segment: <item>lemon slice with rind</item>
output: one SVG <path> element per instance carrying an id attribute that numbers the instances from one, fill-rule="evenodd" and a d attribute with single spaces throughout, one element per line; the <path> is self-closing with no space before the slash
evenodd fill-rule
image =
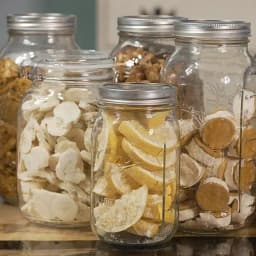
<path id="1" fill-rule="evenodd" d="M 95 224 L 97 228 L 106 232 L 117 233 L 126 230 L 132 226 L 140 220 L 142 216 L 146 206 L 147 198 L 148 194 L 148 190 L 146 186 L 143 186 L 124 195 L 119 199 L 115 200 L 111 206 L 102 204 L 101 203 L 98 207 L 94 208 L 94 214 L 96 223 Z"/>
<path id="2" fill-rule="evenodd" d="M 132 160 L 137 164 L 142 166 L 150 170 L 155 171 L 159 171 L 163 170 L 164 157 L 163 154 L 162 154 L 158 156 L 153 156 L 149 154 L 146 153 L 133 145 L 127 140 L 124 138 L 122 141 L 122 148 L 129 157 Z M 165 164 L 166 164 L 165 168 L 168 168 L 175 164 L 177 156 L 176 155 L 176 150 L 172 150 L 174 151 L 168 152 L 166 154 L 166 160 Z"/>
<path id="3" fill-rule="evenodd" d="M 168 151 L 177 147 L 178 142 L 176 134 L 173 128 L 169 122 L 165 122 L 162 126 L 156 129 L 150 129 L 148 130 L 143 127 L 138 121 L 134 120 L 128 121 L 122 121 L 119 126 L 118 130 L 128 141 L 146 153 L 154 156 L 158 156 L 163 153 L 164 149 L 164 143 L 166 146 L 166 150 Z"/>
<path id="4" fill-rule="evenodd" d="M 124 169 L 125 173 L 132 178 L 139 184 L 144 185 L 146 185 L 149 189 L 151 191 L 159 193 L 162 193 L 163 189 L 163 185 L 167 187 L 174 179 L 175 181 L 175 174 L 174 170 L 169 171 L 168 175 L 166 175 L 165 180 L 165 184 L 163 183 L 164 181 L 163 176 L 163 172 L 152 172 L 143 168 L 139 166 L 132 166 Z"/>
<path id="5" fill-rule="evenodd" d="M 140 116 L 140 121 L 145 127 L 149 129 L 153 129 L 158 127 L 164 123 L 169 112 L 170 111 L 160 111 L 156 112 L 148 111 L 150 112 L 142 113 Z"/>
<path id="6" fill-rule="evenodd" d="M 93 192 L 98 195 L 103 196 L 110 198 L 116 198 L 117 193 L 116 192 L 116 191 L 104 176 L 101 176 L 97 181 L 93 189 Z"/>

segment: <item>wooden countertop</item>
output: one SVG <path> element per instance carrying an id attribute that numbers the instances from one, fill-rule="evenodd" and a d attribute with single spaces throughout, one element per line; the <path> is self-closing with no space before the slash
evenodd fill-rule
<path id="1" fill-rule="evenodd" d="M 17 208 L 9 205 L 2 204 L 0 207 L 0 241 L 65 241 L 97 241 L 97 237 L 93 234 L 89 226 L 84 228 L 75 228 L 71 229 L 63 228 L 53 228 L 36 225 L 31 223 L 23 217 Z M 256 224 L 247 228 L 236 231 L 223 234 L 221 237 L 256 237 Z M 178 232 L 176 237 L 196 237 L 199 235 L 195 235 L 186 233 Z"/>

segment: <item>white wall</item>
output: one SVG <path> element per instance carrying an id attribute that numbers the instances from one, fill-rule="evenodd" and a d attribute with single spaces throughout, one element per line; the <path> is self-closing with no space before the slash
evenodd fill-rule
<path id="1" fill-rule="evenodd" d="M 115 44 L 117 39 L 116 20 L 118 16 L 129 15 L 134 15 L 138 14 L 140 9 L 144 7 L 148 10 L 152 10 L 152 7 L 161 6 L 163 10 L 169 11 L 171 8 L 176 9 L 178 15 L 195 19 L 236 19 L 248 21 L 252 23 L 252 29 L 251 48 L 256 54 L 256 0 L 214 0 L 212 1 L 206 0 L 132 0 L 97 0 L 98 8 L 98 22 L 97 27 L 98 49 L 111 49 Z"/>

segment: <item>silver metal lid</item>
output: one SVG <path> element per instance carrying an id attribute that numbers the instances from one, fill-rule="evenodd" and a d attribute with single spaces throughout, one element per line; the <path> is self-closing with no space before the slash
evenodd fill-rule
<path id="1" fill-rule="evenodd" d="M 179 21 L 186 20 L 186 18 L 174 16 L 162 15 L 140 15 L 138 16 L 128 16 L 118 17 L 118 30 L 122 32 L 146 33 L 150 33 L 150 34 L 154 33 L 159 34 L 167 34 L 172 35 L 174 28 L 174 24 Z"/>
<path id="2" fill-rule="evenodd" d="M 126 105 L 126 104 L 131 105 L 149 106 L 150 105 L 172 105 L 176 104 L 176 87 L 170 86 L 166 84 L 154 84 L 132 83 L 119 83 L 115 84 L 106 84 L 100 88 L 99 92 L 100 98 L 100 102 L 105 103 L 119 104 Z"/>
<path id="3" fill-rule="evenodd" d="M 185 38 L 210 39 L 214 39 L 219 40 L 217 39 L 236 40 L 245 39 L 249 37 L 251 32 L 250 27 L 250 23 L 245 22 L 241 21 L 225 20 L 186 20 L 175 24 L 174 33 L 176 38 L 182 37 Z"/>
<path id="4" fill-rule="evenodd" d="M 10 31 L 22 33 L 22 32 L 29 33 L 56 33 L 60 34 L 65 33 L 74 33 L 76 26 L 76 15 L 66 15 L 59 13 L 25 13 L 23 14 L 9 14 L 7 17 L 7 23 L 8 31 Z"/>

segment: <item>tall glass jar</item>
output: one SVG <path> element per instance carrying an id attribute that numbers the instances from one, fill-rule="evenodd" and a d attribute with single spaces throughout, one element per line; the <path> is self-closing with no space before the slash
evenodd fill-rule
<path id="1" fill-rule="evenodd" d="M 159 243 L 170 239 L 176 230 L 178 217 L 177 208 L 177 178 L 179 174 L 179 143 L 177 122 L 172 108 L 176 102 L 176 90 L 167 85 L 127 84 L 107 84 L 100 88 L 99 115 L 94 125 L 93 134 L 93 148 L 91 204 L 91 220 L 92 228 L 101 240 L 111 243 L 125 245 L 141 246 Z"/>
<path id="2" fill-rule="evenodd" d="M 55 54 L 43 59 L 37 63 L 34 74 L 35 79 L 30 90 L 25 96 L 21 104 L 18 122 L 17 150 L 18 154 L 17 173 L 20 210 L 24 216 L 32 222 L 49 225 L 60 226 L 75 226 L 88 225 L 90 218 L 90 175 L 91 153 L 91 135 L 93 123 L 98 110 L 96 104 L 98 88 L 102 83 L 113 81 L 113 62 L 107 55 L 93 51 L 66 51 L 66 53 Z"/>
<path id="3" fill-rule="evenodd" d="M 5 146 L 1 148 L 0 157 L 0 193 L 9 203 L 17 203 L 16 170 L 16 128 L 17 110 L 22 96 L 31 87 L 31 80 L 23 78 L 21 74 L 24 70 L 28 71 L 30 68 L 29 66 L 21 67 L 23 64 L 27 65 L 25 60 L 35 56 L 35 51 L 46 49 L 74 49 L 79 48 L 74 39 L 74 35 L 76 26 L 76 17 L 73 15 L 66 15 L 55 13 L 47 13 L 43 14 L 34 13 L 8 15 L 7 20 L 9 39 L 6 45 L 0 52 L 0 143 Z"/>
<path id="4" fill-rule="evenodd" d="M 124 16 L 118 18 L 119 41 L 110 55 L 114 58 L 115 65 L 115 69 L 117 73 L 117 82 L 136 82 L 155 83 L 160 82 L 160 71 L 167 56 L 174 52 L 174 38 L 173 31 L 174 23 L 185 19 L 180 17 L 160 15 L 161 16 L 151 16 L 144 15 L 140 16 Z"/>
<path id="5" fill-rule="evenodd" d="M 211 232 L 216 233 L 240 228 L 248 224 L 254 209 L 255 197 L 252 193 L 252 185 L 256 177 L 256 167 L 254 161 L 239 150 L 247 142 L 242 135 L 245 129 L 241 115 L 245 109 L 241 109 L 241 91 L 243 87 L 244 72 L 250 63 L 247 46 L 250 33 L 250 24 L 240 21 L 193 20 L 177 24 L 175 28 L 176 44 L 176 50 L 167 61 L 162 73 L 162 79 L 178 88 L 179 94 L 179 120 L 182 144 L 180 182 L 181 189 L 179 218 L 180 226 L 184 229 L 199 233 L 204 232 Z M 249 155 L 251 151 L 250 146 L 246 151 Z"/>

